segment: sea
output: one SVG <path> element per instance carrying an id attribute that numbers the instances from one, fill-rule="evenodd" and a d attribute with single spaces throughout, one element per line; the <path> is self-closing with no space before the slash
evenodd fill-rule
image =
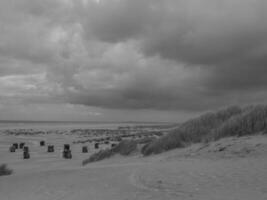
<path id="1" fill-rule="evenodd" d="M 32 129 L 43 130 L 41 129 L 50 130 L 60 130 L 81 129 L 118 129 L 119 127 L 144 126 L 149 126 L 165 124 L 167 123 L 155 122 L 83 122 L 59 121 L 0 121 L 0 130 L 15 129 Z"/>

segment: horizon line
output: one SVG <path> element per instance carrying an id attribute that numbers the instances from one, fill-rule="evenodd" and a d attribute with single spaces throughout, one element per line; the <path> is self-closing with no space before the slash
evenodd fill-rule
<path id="1" fill-rule="evenodd" d="M 67 120 L 0 120 L 0 123 L 147 123 L 165 123 L 163 124 L 172 123 L 177 123 L 179 122 L 175 122 L 159 121 L 83 121 L 73 120 L 75 121 Z"/>

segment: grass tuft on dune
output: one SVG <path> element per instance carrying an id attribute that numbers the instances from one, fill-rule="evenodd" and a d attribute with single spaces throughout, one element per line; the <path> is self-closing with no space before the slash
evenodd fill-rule
<path id="1" fill-rule="evenodd" d="M 211 112 L 203 115 L 199 117 L 188 121 L 182 124 L 176 129 L 172 131 L 168 134 L 157 139 L 145 145 L 144 146 L 141 151 L 143 155 L 148 156 L 146 155 L 156 154 L 176 148 L 180 148 L 185 147 L 193 143 L 206 142 L 213 141 L 217 140 L 221 138 L 233 136 L 241 136 L 254 134 L 261 133 L 266 133 L 267 123 L 267 106 L 263 105 L 256 106 L 251 106 L 243 108 L 238 107 L 234 106 L 215 112 Z"/>
<path id="2" fill-rule="evenodd" d="M 6 164 L 2 164 L 1 166 L 0 164 L 0 176 L 9 175 L 13 173 L 13 170 L 9 169 Z"/>
<path id="3" fill-rule="evenodd" d="M 88 164 L 89 163 L 98 161 L 103 160 L 103 159 L 108 158 L 116 154 L 125 155 L 125 156 L 130 154 L 137 150 L 137 141 L 133 140 L 123 140 L 117 145 L 115 147 L 103 150 L 101 150 L 97 152 L 92 155 L 87 159 L 86 159 L 81 163 L 84 165 Z"/>

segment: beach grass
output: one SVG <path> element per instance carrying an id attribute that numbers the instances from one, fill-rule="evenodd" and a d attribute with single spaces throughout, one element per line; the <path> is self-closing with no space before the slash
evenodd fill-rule
<path id="1" fill-rule="evenodd" d="M 176 148 L 180 148 L 188 146 L 193 143 L 208 142 L 217 140 L 221 138 L 233 136 L 240 136 L 256 134 L 261 133 L 266 133 L 267 125 L 267 105 L 258 105 L 256 106 L 249 106 L 242 108 L 237 106 L 233 106 L 225 109 L 220 110 L 216 112 L 211 112 L 190 120 L 182 124 L 177 128 L 173 130 L 168 134 L 157 139 L 145 145 L 144 146 L 141 151 L 143 155 L 148 156 L 146 155 L 156 154 Z"/>
<path id="2" fill-rule="evenodd" d="M 9 175 L 13 173 L 13 170 L 9 169 L 7 166 L 7 164 L 3 164 L 1 165 L 0 166 L 0 176 Z"/>

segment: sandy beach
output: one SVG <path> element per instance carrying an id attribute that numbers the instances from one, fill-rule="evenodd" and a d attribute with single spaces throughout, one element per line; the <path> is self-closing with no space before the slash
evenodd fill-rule
<path id="1" fill-rule="evenodd" d="M 49 134 L 44 136 L 40 135 L 27 136 L 1 135 L 0 152 L 1 163 L 7 163 L 14 171 L 13 175 L 0 177 L 0 200 L 71 200 L 75 199 L 80 200 L 135 200 L 139 199 L 178 200 L 194 199 L 199 200 L 249 200 L 253 199 L 262 200 L 267 199 L 267 137 L 262 135 L 236 138 L 227 138 L 208 144 L 196 144 L 184 149 L 177 149 L 158 155 L 146 157 L 136 154 L 125 157 L 117 155 L 108 159 L 82 166 L 82 161 L 95 151 L 89 144 L 89 154 L 81 154 L 81 144 L 71 144 L 73 159 L 62 159 L 62 147 L 64 143 L 70 143 L 78 139 L 77 135 Z M 18 141 L 24 141 L 30 148 L 31 159 L 27 160 L 22 160 L 22 150 L 17 150 L 14 154 L 8 151 L 9 145 Z M 46 147 L 40 147 L 39 141 L 44 139 L 48 143 L 55 144 L 55 153 L 46 153 Z"/>

